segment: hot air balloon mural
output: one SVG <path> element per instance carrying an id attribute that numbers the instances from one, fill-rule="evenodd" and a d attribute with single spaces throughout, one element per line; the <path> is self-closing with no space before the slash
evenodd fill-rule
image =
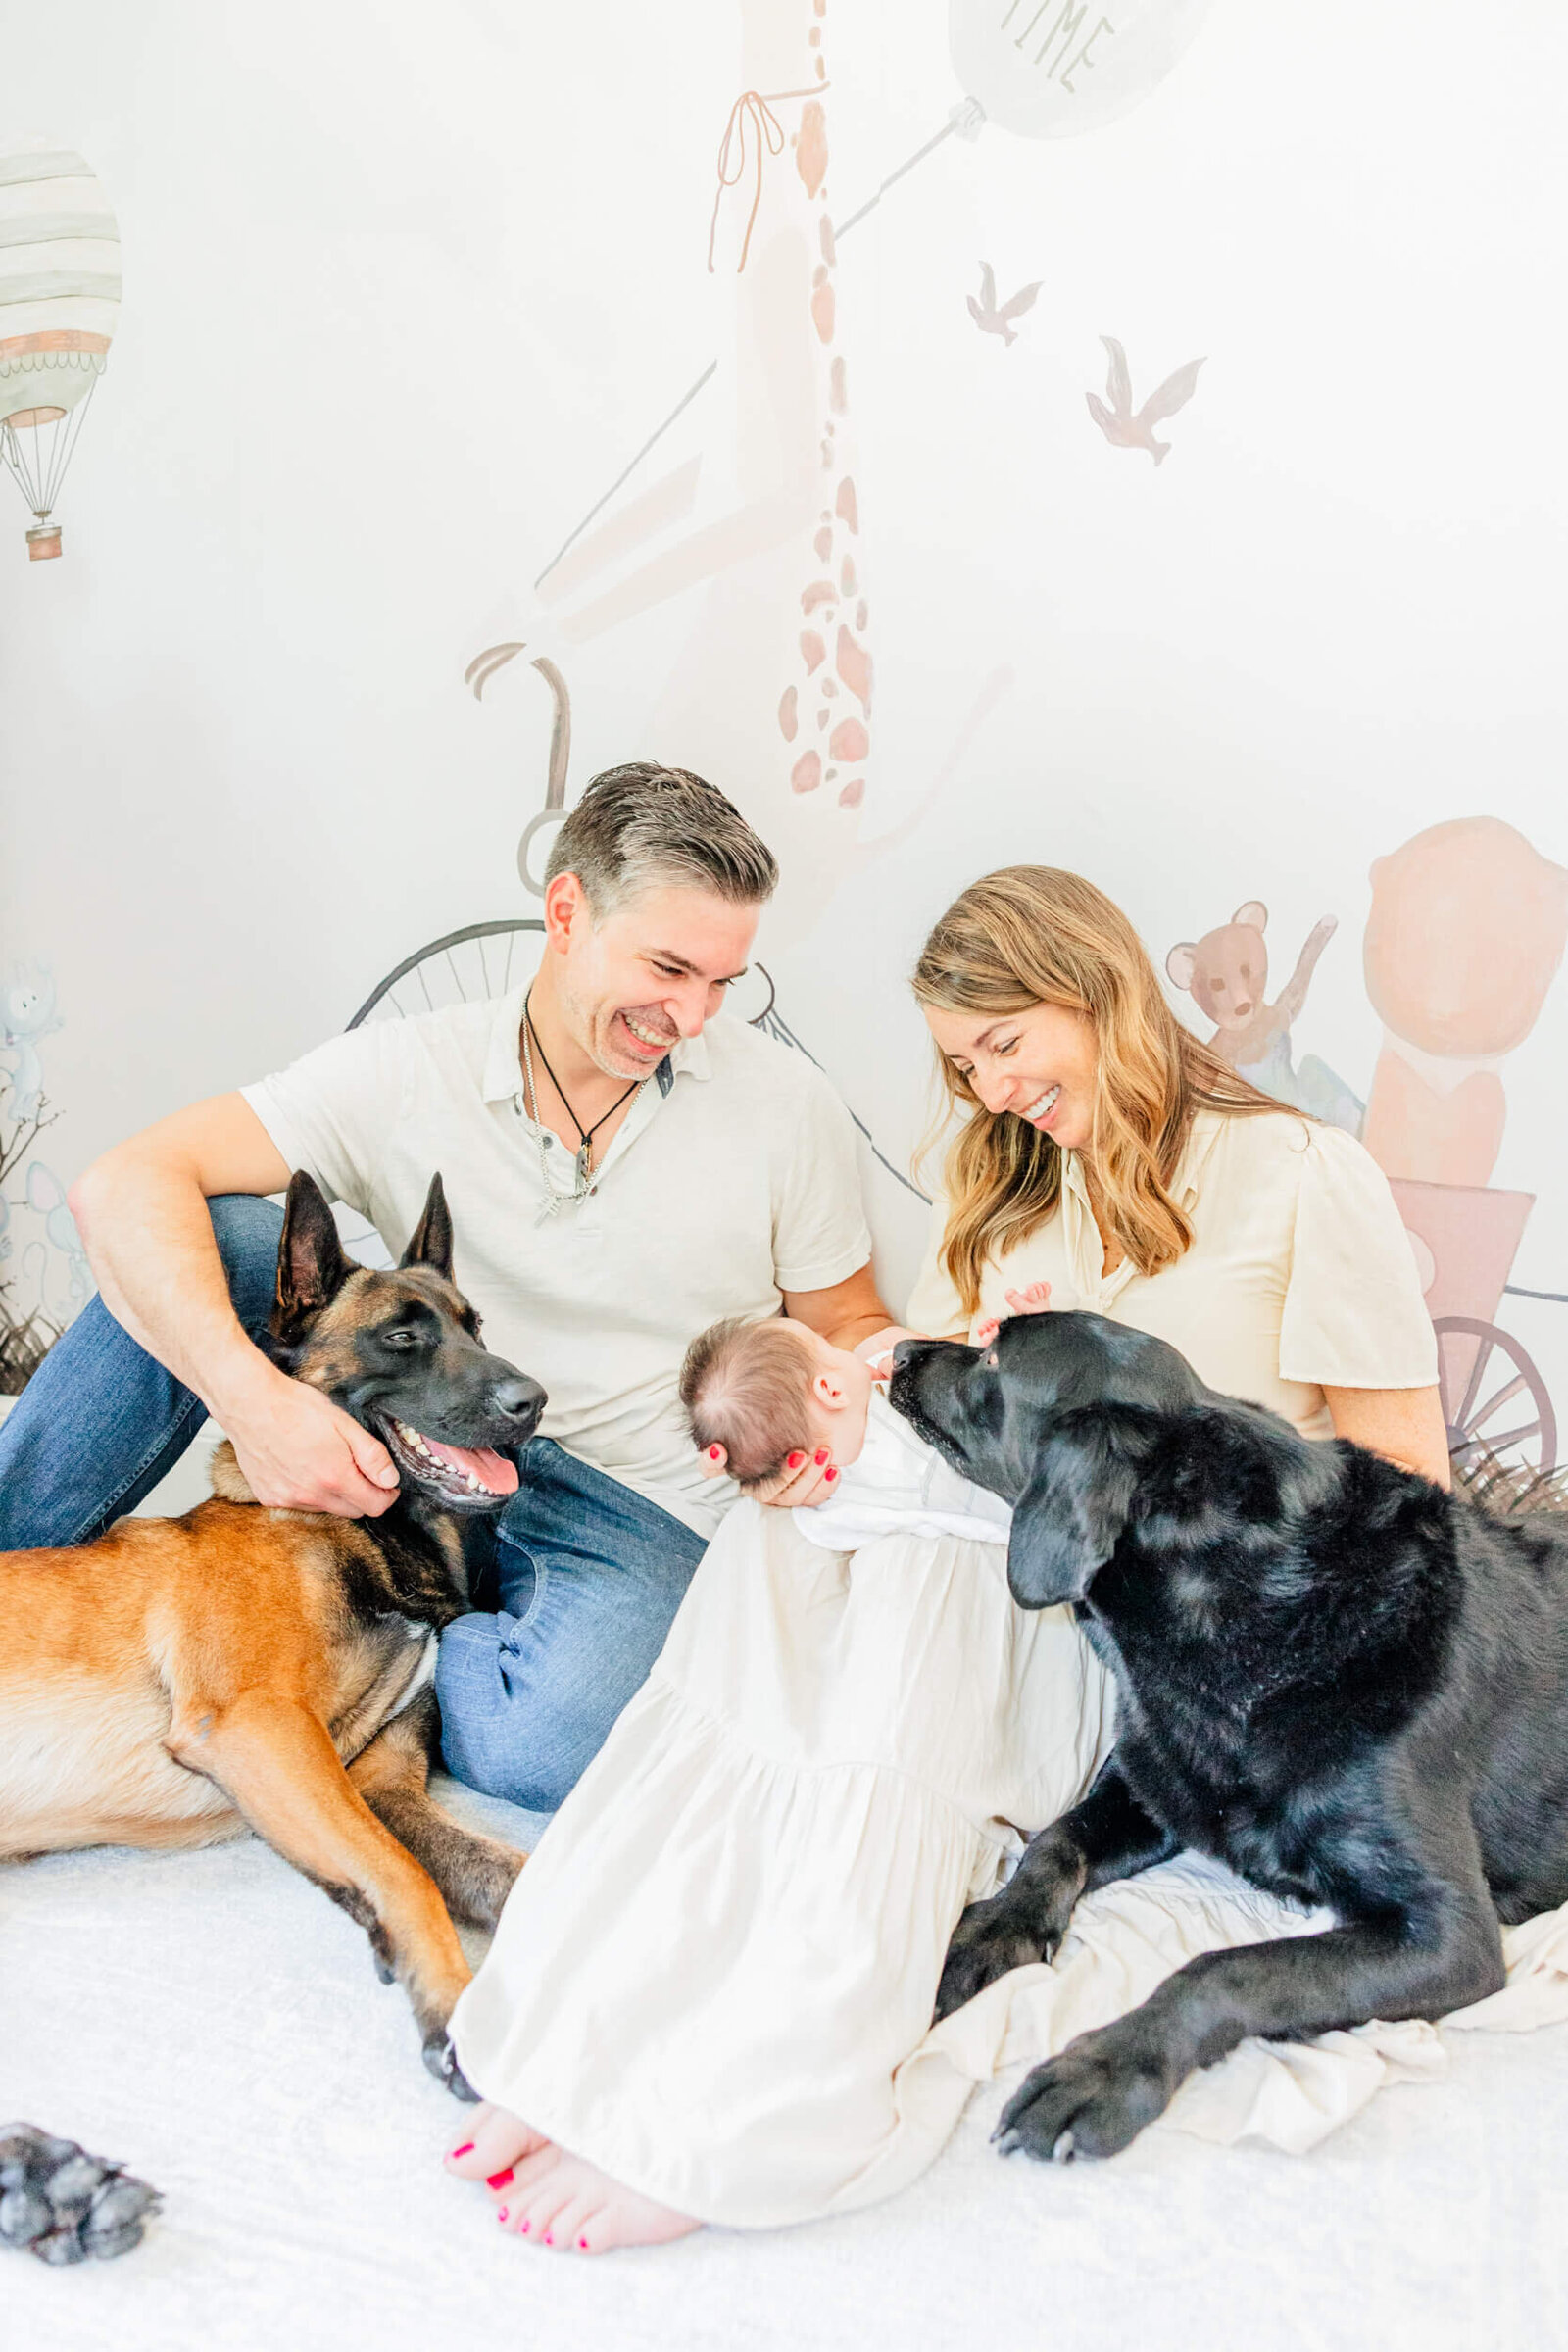
<path id="1" fill-rule="evenodd" d="M 0 458 L 15 478 L 34 517 L 25 534 L 32 561 L 61 555 L 61 531 L 52 514 L 94 388 L 105 368 L 122 296 L 118 226 L 103 188 L 82 157 L 55 142 L 39 138 L 0 145 Z"/>

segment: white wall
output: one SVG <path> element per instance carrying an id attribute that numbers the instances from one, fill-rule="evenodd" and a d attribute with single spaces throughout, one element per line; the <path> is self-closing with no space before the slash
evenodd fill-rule
<path id="1" fill-rule="evenodd" d="M 549 703 L 523 662 L 472 700 L 464 666 L 500 636 L 553 644 L 574 694 L 573 781 L 647 747 L 700 764 L 732 664 L 701 635 L 768 573 L 764 553 L 601 630 L 533 600 L 531 578 L 715 351 L 724 364 L 628 491 L 703 455 L 698 521 L 718 512 L 764 395 L 731 362 L 758 280 L 732 271 L 745 189 L 726 200 L 714 277 L 705 267 L 718 135 L 765 39 L 739 0 L 532 10 L 480 0 L 435 12 L 399 0 L 120 6 L 88 0 L 11 24 L 0 106 L 10 127 L 53 131 L 89 156 L 117 205 L 126 270 L 122 328 L 64 499 L 65 560 L 27 564 L 20 500 L 0 481 L 0 955 L 51 960 L 67 1026 L 45 1046 L 49 1093 L 65 1114 L 42 1149 L 65 1179 L 127 1127 L 271 1066 L 342 1022 L 376 974 L 422 937 L 521 904 L 513 853 L 542 790 Z M 1440 818 L 1495 811 L 1564 864 L 1565 202 L 1560 119 L 1568 22 L 1550 0 L 1380 11 L 1347 0 L 1293 11 L 1216 0 L 1190 54 L 1141 108 L 1081 139 L 948 138 L 844 243 L 836 271 L 877 675 L 867 797 L 853 818 L 780 799 L 774 694 L 755 702 L 757 755 L 714 774 L 784 847 L 791 881 L 765 945 L 788 1015 L 899 1159 L 922 1122 L 923 1034 L 902 985 L 925 926 L 964 879 L 1019 858 L 1079 866 L 1122 900 L 1157 953 L 1263 898 L 1279 980 L 1318 915 L 1340 917 L 1295 1039 L 1365 1094 L 1380 1032 L 1359 972 L 1370 861 Z M 843 220 L 956 103 L 941 0 L 766 1 L 775 47 L 824 24 L 832 216 Z M 1568 1292 L 1568 1191 L 1560 1102 L 1568 986 L 1505 1068 L 1511 1116 L 1494 1181 L 1539 1193 L 1515 1278 Z M 1104 381 L 1103 332 L 1126 343 L 1138 397 L 1181 362 L 1207 355 L 1163 465 L 1105 444 L 1084 403 Z M 1510 1300 L 1508 1318 L 1568 1396 L 1568 1309 Z M 968 318 L 984 258 L 1004 294 L 1043 281 L 1010 348 Z M 907 1279 L 920 1220 L 884 1177 L 872 1189 L 891 1285 Z M 913 816 L 988 680 L 995 705 L 907 838 L 876 856 L 867 847 Z M 788 149 L 767 179 L 760 238 L 802 203 Z"/>

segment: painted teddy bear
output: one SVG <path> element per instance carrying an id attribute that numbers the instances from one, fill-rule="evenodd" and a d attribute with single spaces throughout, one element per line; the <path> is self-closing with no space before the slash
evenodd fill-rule
<path id="1" fill-rule="evenodd" d="M 1291 978 L 1272 1004 L 1267 1002 L 1268 951 L 1263 937 L 1269 915 L 1261 901 L 1244 902 L 1230 920 L 1195 942 L 1179 942 L 1168 953 L 1165 970 L 1175 985 L 1189 992 L 1216 1028 L 1209 1044 L 1243 1076 L 1271 1097 L 1358 1134 L 1363 1106 L 1347 1086 L 1316 1056 L 1306 1055 L 1298 1067 L 1293 1060 L 1290 1030 L 1304 1004 L 1315 964 L 1338 925 L 1331 915 L 1316 923 L 1301 951 Z"/>

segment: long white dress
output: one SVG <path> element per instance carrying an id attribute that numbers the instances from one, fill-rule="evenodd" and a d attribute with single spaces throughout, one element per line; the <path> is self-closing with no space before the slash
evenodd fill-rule
<path id="1" fill-rule="evenodd" d="M 972 2085 L 958 2068 L 907 2065 L 926 2036 L 949 1936 L 966 1902 L 993 1891 L 1027 1837 L 1079 1798 L 1112 1742 L 1110 1687 L 1067 1610 L 1021 1612 L 1006 1591 L 1006 1509 L 958 1479 L 874 1396 L 867 1447 L 832 1504 L 806 1514 L 736 1504 L 704 1558 L 653 1673 L 544 1837 L 507 1904 L 492 1949 L 452 2019 L 459 2060 L 476 2088 L 622 2182 L 698 2219 L 750 2228 L 784 2224 L 871 2202 L 913 2179 L 939 2151 Z"/>

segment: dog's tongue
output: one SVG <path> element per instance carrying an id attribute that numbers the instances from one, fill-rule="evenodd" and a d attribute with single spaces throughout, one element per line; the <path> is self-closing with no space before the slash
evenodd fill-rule
<path id="1" fill-rule="evenodd" d="M 516 1467 L 497 1451 L 489 1448 L 472 1449 L 456 1446 L 426 1437 L 425 1443 L 434 1457 L 466 1479 L 471 1474 L 477 1477 L 481 1486 L 493 1494 L 509 1494 L 516 1491 L 519 1482 Z"/>

